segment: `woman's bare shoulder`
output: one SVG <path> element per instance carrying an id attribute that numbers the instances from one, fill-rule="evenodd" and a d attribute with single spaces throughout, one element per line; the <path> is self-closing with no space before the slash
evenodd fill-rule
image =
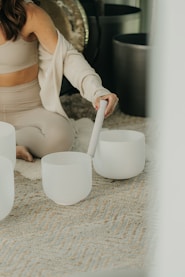
<path id="1" fill-rule="evenodd" d="M 29 23 L 29 22 L 33 23 L 32 19 L 33 20 L 36 19 L 41 21 L 43 18 L 47 18 L 48 20 L 49 16 L 44 9 L 40 7 L 32 2 L 25 2 L 24 5 L 24 7 L 26 11 L 27 19 L 27 23 Z"/>
<path id="2" fill-rule="evenodd" d="M 56 28 L 51 18 L 46 12 L 45 10 L 33 3 L 29 2 L 30 3 L 24 3 L 27 17 L 26 23 L 22 30 L 22 34 L 27 37 L 31 34 L 34 34 L 40 42 L 48 51 L 52 53 L 54 50 L 56 45 L 57 39 Z"/>

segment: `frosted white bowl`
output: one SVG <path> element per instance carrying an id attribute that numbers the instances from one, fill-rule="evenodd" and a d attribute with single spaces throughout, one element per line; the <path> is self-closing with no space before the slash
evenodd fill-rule
<path id="1" fill-rule="evenodd" d="M 6 157 L 12 161 L 13 167 L 15 167 L 16 159 L 16 142 L 15 129 L 11 124 L 4 122 L 0 121 L 0 155 Z"/>
<path id="2" fill-rule="evenodd" d="M 100 175 L 106 178 L 115 179 L 127 179 L 135 176 L 139 174 L 143 171 L 145 164 L 145 135 L 141 132 L 130 130 L 107 130 L 105 131 L 101 131 L 98 144 L 96 150 L 95 155 L 93 159 L 93 165 L 96 172 Z"/>
<path id="3" fill-rule="evenodd" d="M 62 205 L 73 205 L 86 198 L 90 192 L 92 188 L 92 164 L 91 157 L 87 154 L 79 152 L 72 152 L 61 152 L 45 155 L 41 160 L 42 182 L 43 189 L 48 198 L 52 200 L 56 203 Z"/>
<path id="4" fill-rule="evenodd" d="M 0 220 L 3 220 L 9 214 L 12 209 L 14 202 L 14 171 L 12 163 L 9 159 L 3 156 L 0 156 Z"/>

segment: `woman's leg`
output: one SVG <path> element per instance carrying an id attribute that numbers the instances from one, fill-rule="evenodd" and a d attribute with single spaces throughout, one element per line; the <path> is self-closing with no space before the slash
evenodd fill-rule
<path id="1" fill-rule="evenodd" d="M 15 127 L 16 131 L 17 157 L 31 162 L 33 159 L 32 155 L 38 157 L 42 157 L 49 153 L 68 150 L 71 148 L 73 140 L 73 131 L 69 120 L 58 114 L 46 111 L 42 106 L 39 94 L 40 90 L 38 80 L 31 81 L 32 82 L 12 87 L 0 87 L 0 120 L 10 123 Z"/>
<path id="2" fill-rule="evenodd" d="M 55 152 L 66 151 L 71 149 L 73 143 L 74 135 L 73 129 L 69 120 L 62 116 L 58 114 L 50 112 L 46 110 L 42 107 L 38 107 L 38 108 L 20 113 L 19 112 L 19 117 L 16 121 L 16 140 L 18 146 L 23 146 L 33 155 L 40 158 L 47 154 Z"/>

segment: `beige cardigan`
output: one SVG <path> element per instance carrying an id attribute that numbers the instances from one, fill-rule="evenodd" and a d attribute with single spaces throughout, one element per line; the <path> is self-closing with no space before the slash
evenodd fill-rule
<path id="1" fill-rule="evenodd" d="M 59 96 L 60 92 L 63 75 L 70 81 L 73 86 L 78 89 L 82 97 L 93 103 L 95 101 L 96 97 L 108 94 L 110 91 L 104 88 L 100 78 L 92 67 L 88 63 L 84 58 L 82 54 L 75 50 L 73 46 L 68 42 L 66 40 L 61 33 L 57 29 L 58 39 L 56 48 L 54 54 L 50 54 L 39 44 L 39 82 L 41 89 L 40 94 L 43 106 L 49 111 L 56 112 L 67 117 L 67 116 L 61 104 Z"/>

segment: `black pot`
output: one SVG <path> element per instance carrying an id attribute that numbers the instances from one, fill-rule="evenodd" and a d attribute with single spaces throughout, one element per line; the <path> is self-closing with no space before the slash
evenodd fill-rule
<path id="1" fill-rule="evenodd" d="M 118 35 L 113 38 L 113 51 L 114 63 L 113 63 L 116 91 L 120 99 L 119 104 L 122 111 L 127 114 L 137 116 L 146 116 L 147 112 L 146 106 L 146 102 L 147 97 L 146 93 L 147 85 L 147 56 L 148 52 L 147 33 L 139 33 L 137 34 L 122 34 Z"/>
<path id="2" fill-rule="evenodd" d="M 121 4 L 125 1 L 119 0 L 120 3 L 119 5 L 117 0 L 116 4 L 105 3 L 103 8 L 100 6 L 101 10 L 97 11 L 97 6 L 95 6 L 94 1 L 90 1 L 81 1 L 87 15 L 89 26 L 89 40 L 87 45 L 84 51 L 84 55 L 88 61 L 95 69 L 102 79 L 104 86 L 112 91 L 116 90 L 115 89 L 115 83 L 113 77 L 113 60 L 112 56 L 113 52 L 112 41 L 113 36 L 120 33 L 126 33 L 129 24 L 129 31 L 134 32 L 139 31 L 139 25 L 134 24 L 134 20 L 138 20 L 140 11 L 142 11 L 139 8 Z"/>

